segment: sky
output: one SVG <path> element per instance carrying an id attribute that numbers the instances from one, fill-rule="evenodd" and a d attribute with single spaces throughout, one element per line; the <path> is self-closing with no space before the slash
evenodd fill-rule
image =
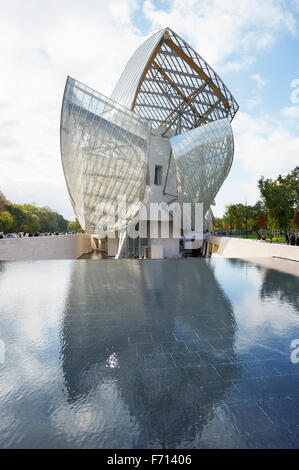
<path id="1" fill-rule="evenodd" d="M 139 45 L 155 31 L 168 26 L 181 36 L 215 69 L 241 106 L 232 124 L 235 137 L 235 154 L 232 169 L 216 198 L 215 215 L 221 216 L 227 204 L 240 202 L 254 204 L 259 196 L 257 181 L 260 176 L 271 177 L 287 173 L 299 164 L 299 0 L 76 0 L 0 0 L 0 189 L 12 203 L 30 203 L 50 207 L 71 221 L 75 218 L 66 188 L 60 157 L 59 130 L 61 105 L 66 77 L 70 75 L 106 96 L 110 95 L 126 63 Z"/>

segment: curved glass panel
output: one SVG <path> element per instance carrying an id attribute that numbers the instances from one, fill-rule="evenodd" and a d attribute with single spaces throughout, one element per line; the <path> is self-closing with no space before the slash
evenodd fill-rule
<path id="1" fill-rule="evenodd" d="M 104 220 L 117 218 L 113 228 L 118 230 L 125 227 L 137 214 L 144 195 L 148 162 L 148 148 L 150 137 L 150 127 L 149 123 L 134 113 L 70 77 L 68 77 L 63 101 L 61 119 L 61 149 L 62 161 L 66 180 L 74 211 L 82 227 L 89 232 L 97 232 L 97 227 L 104 225 Z M 119 196 L 126 196 L 126 205 L 119 206 Z"/>
<path id="2" fill-rule="evenodd" d="M 228 119 L 222 119 L 170 138 L 171 145 L 176 166 L 178 193 L 178 198 L 180 203 L 203 203 L 203 209 L 205 214 L 214 200 L 221 186 L 229 173 L 232 164 L 234 152 L 234 145 L 232 129 Z"/>
<path id="3" fill-rule="evenodd" d="M 163 36 L 165 29 L 164 29 L 157 32 L 145 41 L 135 52 L 127 64 L 121 76 L 112 93 L 111 98 L 127 108 L 131 108 L 138 86 L 145 68 L 155 48 Z"/>

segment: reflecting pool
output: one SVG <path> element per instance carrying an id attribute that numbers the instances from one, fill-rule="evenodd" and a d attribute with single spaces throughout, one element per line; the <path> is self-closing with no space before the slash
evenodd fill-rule
<path id="1" fill-rule="evenodd" d="M 292 342 L 299 337 L 299 277 L 252 263 L 221 259 L 194 259 L 174 261 L 120 260 L 80 260 L 9 262 L 0 262 L 0 448 L 288 448 L 299 448 L 299 357 Z"/>

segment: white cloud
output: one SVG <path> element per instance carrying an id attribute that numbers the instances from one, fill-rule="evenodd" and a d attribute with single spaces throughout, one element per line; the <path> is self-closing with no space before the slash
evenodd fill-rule
<path id="1" fill-rule="evenodd" d="M 289 129 L 279 122 L 267 117 L 261 118 L 253 117 L 246 113 L 239 112 L 236 117 L 234 122 L 235 140 L 235 159 L 240 162 L 245 170 L 252 172 L 257 175 L 263 174 L 270 177 L 274 177 L 279 173 L 287 172 L 298 164 L 299 137 L 293 136 Z"/>
<path id="2" fill-rule="evenodd" d="M 293 15 L 282 0 L 268 0 L 264 2 L 257 0 L 200 0 L 173 0 L 165 2 L 168 6 L 167 12 L 155 6 L 153 0 L 146 0 L 144 4 L 144 12 L 155 28 L 161 28 L 167 26 L 171 27 L 189 41 L 202 56 L 206 58 L 211 65 L 222 65 L 225 69 L 228 62 L 230 69 L 244 68 L 251 64 L 256 53 L 272 46 L 277 40 L 279 34 L 286 31 L 292 34 L 296 32 L 296 23 Z M 233 54 L 238 58 L 231 61 Z"/>
<path id="3" fill-rule="evenodd" d="M 246 99 L 244 99 L 244 103 L 248 110 L 250 111 L 258 107 L 262 102 L 262 96 L 261 89 L 265 87 L 267 83 L 267 81 L 261 77 L 262 76 L 258 73 L 251 75 L 251 79 L 255 81 L 255 86 L 251 93 L 251 97 Z"/>
<path id="4" fill-rule="evenodd" d="M 261 89 L 261 88 L 265 87 L 266 83 L 267 83 L 265 79 L 262 78 L 260 74 L 256 73 L 257 74 L 254 74 L 250 77 L 256 81 L 256 85 L 257 89 Z"/>
<path id="5" fill-rule="evenodd" d="M 299 117 L 299 106 L 290 106 L 292 107 L 287 107 L 283 108 L 282 113 L 282 114 L 285 118 L 298 119 Z"/>
<path id="6" fill-rule="evenodd" d="M 16 0 L 1 0 L 0 29 L 1 80 L 0 95 L 0 160 L 1 190 L 14 202 L 35 202 L 41 205 L 48 205 L 60 211 L 69 218 L 74 218 L 67 192 L 60 160 L 59 137 L 59 124 L 61 104 L 64 86 L 67 75 L 71 75 L 83 82 L 109 96 L 127 60 L 142 40 L 140 33 L 132 24 L 131 16 L 139 5 L 135 0 L 115 0 L 111 2 L 92 0 L 81 2 L 69 0 L 48 0 L 41 2 L 37 0 L 27 0 L 23 2 Z"/>

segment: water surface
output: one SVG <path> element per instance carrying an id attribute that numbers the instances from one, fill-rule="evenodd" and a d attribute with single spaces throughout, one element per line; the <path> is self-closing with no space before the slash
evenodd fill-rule
<path id="1" fill-rule="evenodd" d="M 103 260 L 0 262 L 0 339 L 5 349 L 0 366 L 0 448 L 152 448 L 258 448 L 299 448 L 299 365 L 291 362 L 291 342 L 299 336 L 298 277 L 254 264 L 233 260 L 188 259 L 175 261 Z"/>

